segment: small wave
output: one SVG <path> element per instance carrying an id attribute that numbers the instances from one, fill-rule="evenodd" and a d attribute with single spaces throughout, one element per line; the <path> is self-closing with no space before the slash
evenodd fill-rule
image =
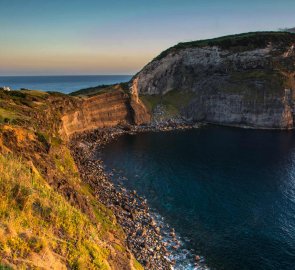
<path id="1" fill-rule="evenodd" d="M 163 242 L 167 243 L 167 248 L 170 253 L 169 260 L 175 262 L 174 268 L 172 269 L 179 270 L 210 270 L 210 268 L 206 265 L 204 256 L 200 256 L 195 253 L 194 250 L 190 250 L 186 248 L 186 244 L 184 239 L 172 229 L 162 216 L 154 210 L 151 210 L 151 214 L 161 228 L 161 231 L 163 235 Z M 199 260 L 196 260 L 195 256 L 199 256 Z"/>
<path id="2" fill-rule="evenodd" d="M 199 255 L 193 250 L 186 247 L 186 243 L 190 241 L 190 239 L 183 238 L 166 222 L 164 217 L 159 214 L 155 209 L 150 208 L 149 212 L 151 216 L 156 222 L 161 229 L 162 241 L 168 245 L 166 247 L 170 254 L 170 255 L 167 259 L 172 262 L 174 262 L 173 270 L 210 270 L 210 268 L 206 265 L 204 257 Z M 113 168 L 110 170 L 104 164 L 104 168 L 117 187 L 121 186 L 128 190 L 128 188 L 124 183 L 128 178 L 124 176 L 124 172 Z M 148 204 L 148 200 L 143 196 L 140 197 L 145 200 Z M 198 260 L 196 260 L 196 256 L 198 256 Z"/>

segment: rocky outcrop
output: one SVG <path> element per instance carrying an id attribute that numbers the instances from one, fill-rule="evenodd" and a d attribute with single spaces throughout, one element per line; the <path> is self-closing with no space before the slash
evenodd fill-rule
<path id="1" fill-rule="evenodd" d="M 133 92 L 131 92 L 130 102 L 131 110 L 133 118 L 133 122 L 135 125 L 139 125 L 150 122 L 151 118 L 150 114 L 145 106 L 141 100 L 139 99 L 137 91 Z"/>
<path id="2" fill-rule="evenodd" d="M 190 101 L 185 103 L 179 110 L 179 115 L 184 119 L 192 121 L 201 121 L 227 125 L 244 126 L 259 128 L 269 128 L 288 129 L 294 127 L 295 69 L 295 35 L 290 33 L 274 32 L 269 33 L 250 33 L 211 40 L 186 43 L 182 43 L 165 51 L 146 66 L 133 78 L 130 89 L 131 93 L 144 98 L 149 96 L 149 100 L 157 96 L 164 97 L 170 93 L 177 92 L 179 96 L 174 94 L 175 99 L 181 99 L 181 95 L 188 93 L 192 94 Z M 162 101 L 157 101 L 159 105 Z"/>
<path id="3" fill-rule="evenodd" d="M 68 137 L 75 133 L 80 133 L 84 131 L 93 130 L 99 128 L 106 128 L 121 125 L 126 125 L 135 124 L 140 125 L 149 122 L 149 116 L 143 104 L 138 100 L 121 91 L 114 91 L 106 93 L 100 94 L 92 97 L 80 100 L 76 109 L 66 113 L 62 118 L 63 127 L 61 132 Z"/>

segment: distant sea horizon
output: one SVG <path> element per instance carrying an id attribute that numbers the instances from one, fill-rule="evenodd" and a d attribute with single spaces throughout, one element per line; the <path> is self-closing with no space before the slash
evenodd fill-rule
<path id="1" fill-rule="evenodd" d="M 132 77 L 132 75 L 42 75 L 30 76 L 21 75 L 17 76 L 0 76 L 0 87 L 6 86 L 11 88 L 13 90 L 18 90 L 22 88 L 33 90 L 50 91 L 56 91 L 68 94 L 74 91 L 90 87 L 94 87 L 100 85 L 106 85 L 119 83 L 124 82 L 128 82 Z"/>

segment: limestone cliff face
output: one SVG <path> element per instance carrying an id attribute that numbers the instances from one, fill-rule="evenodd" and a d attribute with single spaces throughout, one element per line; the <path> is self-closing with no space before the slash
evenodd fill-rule
<path id="1" fill-rule="evenodd" d="M 142 103 L 134 98 L 121 91 L 114 91 L 87 98 L 79 101 L 76 108 L 66 113 L 62 117 L 62 133 L 68 137 L 72 134 L 94 129 L 101 128 L 111 127 L 119 125 L 135 124 L 140 125 L 149 122 L 149 115 Z"/>
<path id="2" fill-rule="evenodd" d="M 286 129 L 294 127 L 295 69 L 295 35 L 290 33 L 251 33 L 247 34 L 205 41 L 183 43 L 171 48 L 164 52 L 146 66 L 133 78 L 130 91 L 137 95 L 152 98 L 159 95 L 164 97 L 171 92 L 177 92 L 181 95 L 187 93 L 193 94 L 189 102 L 183 105 L 179 111 L 180 116 L 188 120 L 210 122 L 220 124 L 257 127 L 258 128 L 279 128 Z"/>

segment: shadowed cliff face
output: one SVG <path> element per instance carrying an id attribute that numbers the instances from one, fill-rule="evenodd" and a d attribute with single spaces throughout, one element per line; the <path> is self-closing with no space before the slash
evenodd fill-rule
<path id="1" fill-rule="evenodd" d="M 131 92 L 154 102 L 156 96 L 165 97 L 168 93 L 173 92 L 176 99 L 180 100 L 182 96 L 189 93 L 192 95 L 189 102 L 184 103 L 178 113 L 182 117 L 188 120 L 209 122 L 228 125 L 249 126 L 259 128 L 271 128 L 288 129 L 294 127 L 293 114 L 295 91 L 295 35 L 286 33 L 266 33 L 262 34 L 250 34 L 248 38 L 246 36 L 222 38 L 210 41 L 202 42 L 184 43 L 167 50 L 146 66 L 132 79 Z M 152 111 L 155 104 L 151 104 Z"/>
<path id="2" fill-rule="evenodd" d="M 77 109 L 67 113 L 62 117 L 63 127 L 63 132 L 67 136 L 77 133 L 93 129 L 111 127 L 119 125 L 125 125 L 134 124 L 139 125 L 147 123 L 150 121 L 150 116 L 142 103 L 131 95 L 131 97 L 120 90 L 111 92 L 100 94 L 80 101 Z"/>

